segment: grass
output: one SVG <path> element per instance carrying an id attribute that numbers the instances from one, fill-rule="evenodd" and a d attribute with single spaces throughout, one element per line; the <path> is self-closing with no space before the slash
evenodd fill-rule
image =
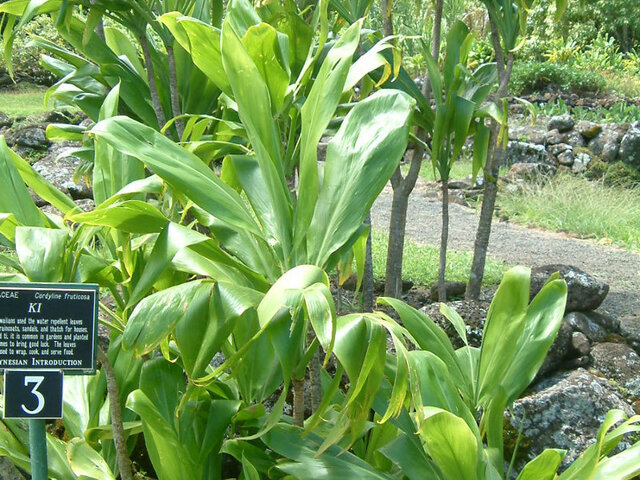
<path id="1" fill-rule="evenodd" d="M 418 286 L 427 287 L 437 282 L 439 261 L 439 248 L 427 245 L 419 244 L 407 238 L 404 245 L 403 267 L 403 278 L 411 281 Z M 473 256 L 471 252 L 461 252 L 449 249 L 447 256 L 447 265 L 446 276 L 447 280 L 467 282 Z M 375 280 L 383 280 L 385 275 L 388 239 L 385 233 L 374 230 L 372 237 L 372 252 L 374 275 Z M 508 267 L 503 262 L 487 259 L 483 283 L 489 285 L 499 284 Z"/>
<path id="2" fill-rule="evenodd" d="M 640 251 L 640 187 L 626 188 L 606 185 L 601 181 L 590 181 L 581 177 L 564 174 L 555 177 L 545 184 L 534 184 L 517 193 L 504 193 L 498 196 L 500 214 L 514 221 L 528 225 L 552 230 L 572 232 L 586 237 L 593 238 L 604 244 L 614 244 L 636 251 Z"/>
<path id="3" fill-rule="evenodd" d="M 27 116 L 45 112 L 51 109 L 49 104 L 45 109 L 44 98 L 46 88 L 33 85 L 23 85 L 19 84 L 12 88 L 0 90 L 0 111 L 10 116 Z"/>

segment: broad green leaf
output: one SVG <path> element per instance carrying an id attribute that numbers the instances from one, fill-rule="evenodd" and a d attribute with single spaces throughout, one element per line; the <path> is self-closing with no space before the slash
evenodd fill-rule
<path id="1" fill-rule="evenodd" d="M 539 455 L 527 463 L 517 478 L 517 480 L 555 480 L 557 470 L 562 462 L 566 452 L 562 450 L 552 449 L 546 449 Z"/>
<path id="2" fill-rule="evenodd" d="M 393 173 L 406 149 L 408 138 L 408 123 L 414 103 L 406 94 L 397 91 L 383 90 L 358 103 L 347 116 L 334 139 L 328 144 L 323 182 L 307 236 L 307 250 L 310 262 L 320 266 L 325 264 L 331 254 L 347 242 L 361 225 L 373 202 Z"/>
<path id="3" fill-rule="evenodd" d="M 45 218 L 35 204 L 23 182 L 18 170 L 14 163 L 12 153 L 5 142 L 4 137 L 0 137 L 0 189 L 3 193 L 0 197 L 0 212 L 13 214 L 18 222 L 23 225 L 36 226 L 46 226 Z"/>
<path id="4" fill-rule="evenodd" d="M 127 36 L 125 33 L 117 28 L 116 27 L 104 27 L 105 42 L 114 53 L 119 56 L 124 55 L 130 63 L 139 76 L 144 77 L 146 74 L 145 70 L 140 61 L 137 48 Z"/>
<path id="5" fill-rule="evenodd" d="M 517 348 L 517 344 L 525 326 L 526 316 L 529 298 L 529 282 L 530 270 L 524 267 L 516 267 L 511 269 L 505 274 L 490 306 L 485 324 L 478 371 L 478 379 L 477 402 L 480 405 L 489 400 L 495 393 L 498 386 L 502 381 L 514 358 Z"/>
<path id="6" fill-rule="evenodd" d="M 286 269 L 291 250 L 292 216 L 291 200 L 282 165 L 280 132 L 271 114 L 271 102 L 268 88 L 252 59 L 229 22 L 225 21 L 222 32 L 222 62 L 229 79 L 235 100 L 238 106 L 238 113 L 245 127 L 250 141 L 255 151 L 255 159 L 260 167 L 259 172 L 265 187 L 270 208 L 273 213 L 273 224 L 270 230 L 276 231 Z"/>
<path id="7" fill-rule="evenodd" d="M 201 289 L 209 290 L 211 284 L 196 280 L 163 290 L 147 297 L 139 303 L 133 311 L 128 321 L 123 337 L 123 347 L 128 350 L 133 348 L 137 355 L 142 355 L 151 351 L 161 342 L 163 338 L 171 332 L 177 323 L 185 315 L 190 303 Z"/>
<path id="8" fill-rule="evenodd" d="M 193 201 L 208 212 L 233 226 L 259 234 L 259 229 L 238 194 L 224 183 L 195 156 L 180 147 L 153 129 L 128 118 L 119 116 L 98 122 L 91 131 L 97 138 L 103 138 L 112 146 L 120 152 L 138 159 L 153 170 L 176 190 L 185 194 Z"/>
<path id="9" fill-rule="evenodd" d="M 126 200 L 121 202 L 109 205 L 105 207 L 99 207 L 92 211 L 73 214 L 67 216 L 69 220 L 76 223 L 98 226 L 103 226 L 113 228 L 123 232 L 138 234 L 157 233 L 167 226 L 169 220 L 155 207 L 149 203 L 138 200 Z"/>
<path id="10" fill-rule="evenodd" d="M 66 251 L 66 245 L 69 237 L 67 230 L 62 230 L 34 227 L 16 227 L 16 253 L 25 272 L 32 282 L 60 282 L 63 278 L 65 267 L 64 258 Z"/>
<path id="11" fill-rule="evenodd" d="M 303 437 L 301 429 L 280 424 L 262 437 L 268 447 L 284 457 L 293 461 L 278 463 L 277 468 L 301 480 L 390 480 L 393 478 L 379 471 L 354 455 L 343 451 L 339 446 L 333 446 L 320 455 L 316 454 L 322 439 L 312 433 Z"/>
<path id="12" fill-rule="evenodd" d="M 95 203 L 99 205 L 130 183 L 145 178 L 144 166 L 140 161 L 122 154 L 104 139 L 97 137 L 94 142 L 93 190 Z M 100 110 L 99 120 L 104 120 L 117 115 L 120 90 L 120 83 L 108 93 Z"/>
<path id="13" fill-rule="evenodd" d="M 435 408 L 426 408 L 424 412 L 427 416 L 420 428 L 419 432 L 425 443 L 425 447 L 429 455 L 442 472 L 445 479 L 468 480 L 476 480 L 476 468 L 479 454 L 476 438 L 465 421 L 461 418 L 449 412 Z"/>
<path id="14" fill-rule="evenodd" d="M 318 143 L 332 118 L 341 96 L 342 92 L 360 36 L 360 23 L 355 23 L 340 38 L 329 52 L 322 64 L 306 100 L 301 110 L 300 163 L 299 167 L 300 175 L 300 184 L 298 192 L 298 201 L 295 213 L 294 244 L 297 248 L 304 238 L 312 218 L 315 207 L 319 189 L 317 156 Z"/>
<path id="15" fill-rule="evenodd" d="M 600 461 L 591 480 L 623 480 L 635 478 L 640 472 L 640 464 L 639 460 L 640 454 L 640 442 L 636 442 L 634 445 L 611 457 L 608 457 Z"/>
<path id="16" fill-rule="evenodd" d="M 381 448 L 380 452 L 398 465 L 403 473 L 411 480 L 440 480 L 440 477 L 432 462 L 427 456 L 423 448 L 418 447 L 406 434 L 402 433 L 394 440 Z"/>
<path id="17" fill-rule="evenodd" d="M 567 289 L 566 283 L 561 280 L 555 280 L 546 284 L 536 296 L 527 310 L 526 315 L 524 329 L 518 339 L 512 363 L 504 374 L 502 384 L 506 391 L 509 403 L 514 401 L 534 379 L 556 337 L 558 331 L 561 325 L 566 303 Z"/>
<path id="18" fill-rule="evenodd" d="M 215 353 L 221 349 L 222 343 L 226 341 L 234 328 L 246 321 L 243 316 L 248 309 L 256 307 L 262 298 L 262 294 L 253 290 L 227 283 L 216 283 L 212 289 L 202 289 L 198 291 L 192 300 L 183 318 L 176 326 L 174 333 L 176 343 L 180 351 L 183 364 L 186 371 L 191 378 L 197 378 L 203 375 Z"/>
<path id="19" fill-rule="evenodd" d="M 71 468 L 75 474 L 84 478 L 95 480 L 115 480 L 115 477 L 104 458 L 92 448 L 83 439 L 75 438 L 69 442 L 67 449 L 67 457 Z"/>
<path id="20" fill-rule="evenodd" d="M 185 17 L 176 12 L 163 14 L 158 21 L 166 25 L 182 48 L 189 52 L 194 63 L 215 85 L 227 95 L 232 94 L 228 79 L 222 67 L 222 60 L 220 44 L 221 34 L 219 29 L 190 17 Z"/>
<path id="21" fill-rule="evenodd" d="M 253 7 L 252 3 L 248 0 L 231 0 L 227 8 L 227 18 L 233 28 L 239 36 L 244 36 L 247 30 L 252 26 L 259 24 L 261 20 L 259 16 Z"/>
<path id="22" fill-rule="evenodd" d="M 282 66 L 285 61 L 280 50 L 276 30 L 268 24 L 262 23 L 258 25 L 250 27 L 242 38 L 242 42 L 246 48 L 249 55 L 253 60 L 256 66 L 268 88 L 272 104 L 273 113 L 279 112 L 283 105 L 287 89 L 289 85 L 289 75 Z"/>

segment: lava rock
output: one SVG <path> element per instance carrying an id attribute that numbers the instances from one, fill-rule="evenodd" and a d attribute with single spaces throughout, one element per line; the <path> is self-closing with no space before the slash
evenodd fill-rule
<path id="1" fill-rule="evenodd" d="M 636 128 L 630 128 L 621 141 L 618 155 L 619 159 L 626 163 L 630 164 L 637 167 L 640 167 L 640 129 Z"/>
<path id="2" fill-rule="evenodd" d="M 556 156 L 557 156 L 567 151 L 572 151 L 573 147 L 570 145 L 566 143 L 558 143 L 560 144 L 556 144 L 549 146 L 548 150 L 551 155 Z"/>
<path id="3" fill-rule="evenodd" d="M 594 310 L 600 306 L 608 294 L 609 289 L 609 285 L 597 279 L 576 267 L 567 265 L 547 265 L 533 268 L 531 272 L 531 283 L 530 287 L 531 299 L 535 296 L 553 273 L 558 272 L 563 279 L 567 282 L 568 294 L 565 313 L 577 311 L 585 311 Z"/>
<path id="4" fill-rule="evenodd" d="M 564 317 L 564 319 L 571 327 L 574 332 L 579 332 L 586 336 L 590 342 L 594 343 L 603 341 L 607 335 L 607 332 L 598 324 L 590 319 L 588 316 L 581 312 L 571 312 Z"/>
<path id="5" fill-rule="evenodd" d="M 594 440 L 607 412 L 612 409 L 621 409 L 628 415 L 633 415 L 632 409 L 616 387 L 608 381 L 581 368 L 569 373 L 559 373 L 535 386 L 531 394 L 515 402 L 512 416 L 507 416 L 506 428 L 515 434 L 522 428 L 522 441 L 519 451 L 522 456 L 518 458 L 519 466 L 532 459 L 547 448 L 560 448 L 568 451 L 562 463 L 564 468 L 578 457 Z"/>
<path id="6" fill-rule="evenodd" d="M 568 144 L 575 148 L 580 148 L 586 146 L 586 142 L 581 134 L 574 130 L 565 134 L 564 141 Z"/>
<path id="7" fill-rule="evenodd" d="M 33 166 L 34 170 L 39 173 L 61 191 L 74 199 L 89 199 L 93 198 L 93 192 L 83 180 L 76 184 L 72 179 L 74 171 L 80 162 L 78 158 L 71 156 L 59 156 L 66 147 L 55 145 L 51 150 L 49 154 L 38 161 Z M 36 202 L 40 203 L 42 199 L 36 198 Z"/>
<path id="8" fill-rule="evenodd" d="M 483 331 L 486 318 L 490 303 L 485 301 L 475 301 L 460 300 L 456 301 L 446 302 L 465 320 L 467 340 L 472 347 L 479 347 L 481 344 Z M 455 349 L 464 346 L 464 342 L 460 338 L 454 327 L 440 312 L 440 303 L 432 303 L 419 310 L 430 318 L 446 332 Z"/>
<path id="9" fill-rule="evenodd" d="M 564 137 L 557 129 L 554 129 L 549 131 L 545 134 L 544 144 L 548 146 L 564 143 Z"/>
<path id="10" fill-rule="evenodd" d="M 577 353 L 579 357 L 588 356 L 590 351 L 591 346 L 589 340 L 583 333 L 579 332 L 573 332 L 571 342 L 571 346 L 573 351 Z"/>
<path id="11" fill-rule="evenodd" d="M 640 317 L 636 315 L 631 315 L 620 318 L 620 335 L 637 351 L 635 352 L 640 352 Z"/>
<path id="12" fill-rule="evenodd" d="M 584 173 L 587 169 L 592 160 L 592 156 L 586 152 L 579 152 L 574 154 L 574 162 L 572 166 L 572 172 L 577 173 Z"/>
<path id="13" fill-rule="evenodd" d="M 6 114 L 4 112 L 0 112 L 0 128 L 5 127 L 9 127 L 13 124 L 13 120 Z"/>
<path id="14" fill-rule="evenodd" d="M 528 163 L 554 165 L 555 163 L 543 145 L 531 143 L 515 141 L 511 141 L 507 144 L 505 163 L 507 165 L 512 165 L 518 163 Z"/>
<path id="15" fill-rule="evenodd" d="M 611 162 L 615 161 L 618 155 L 621 141 L 626 132 L 623 128 L 617 125 L 606 125 L 599 134 L 588 143 L 588 148 L 596 155 L 606 162 Z"/>
<path id="16" fill-rule="evenodd" d="M 575 123 L 572 117 L 568 114 L 562 114 L 564 115 L 553 116 L 547 124 L 548 130 L 552 130 L 556 129 L 560 132 L 567 132 L 573 129 Z"/>
<path id="17" fill-rule="evenodd" d="M 601 372 L 607 379 L 616 381 L 621 386 L 625 388 L 632 395 L 636 397 L 640 397 L 640 356 L 628 345 L 621 343 L 606 342 L 594 345 L 590 352 L 593 359 L 593 367 Z"/>
<path id="18" fill-rule="evenodd" d="M 537 374 L 537 380 L 547 376 L 558 369 L 563 366 L 565 360 L 568 356 L 571 343 L 573 330 L 569 324 L 563 319 L 561 326 L 555 339 L 545 358 L 543 364 Z"/>
<path id="19" fill-rule="evenodd" d="M 572 150 L 567 150 L 557 155 L 557 159 L 559 164 L 563 166 L 572 167 L 575 161 L 574 155 Z"/>
<path id="20" fill-rule="evenodd" d="M 587 317 L 592 321 L 601 326 L 605 331 L 609 333 L 616 334 L 620 333 L 621 325 L 620 320 L 610 315 L 601 313 L 599 312 L 592 311 L 588 312 L 584 312 Z"/>
<path id="21" fill-rule="evenodd" d="M 602 130 L 602 126 L 596 123 L 588 121 L 581 120 L 576 124 L 575 129 L 586 141 L 590 140 L 596 137 Z"/>
<path id="22" fill-rule="evenodd" d="M 42 150 L 46 149 L 50 143 L 46 137 L 45 128 L 39 125 L 28 125 L 9 130 L 6 134 L 6 141 L 11 146 L 17 146 L 29 148 L 29 149 Z"/>

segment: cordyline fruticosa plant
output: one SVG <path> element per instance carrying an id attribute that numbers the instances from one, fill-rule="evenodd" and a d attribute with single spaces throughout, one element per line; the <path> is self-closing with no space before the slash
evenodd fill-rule
<path id="1" fill-rule="evenodd" d="M 103 97 L 86 141 L 91 154 L 95 209 L 85 213 L 0 142 L 0 240 L 15 254 L 1 254 L 0 261 L 12 271 L 1 278 L 16 281 L 98 282 L 108 294 L 101 306 L 111 336 L 99 375 L 65 380 L 65 441 L 48 434 L 50 478 L 132 478 L 127 458 L 141 433 L 157 479 L 280 478 L 470 478 L 471 470 L 489 478 L 504 478 L 498 429 L 504 410 L 534 377 L 560 325 L 566 294 L 565 283 L 553 278 L 529 306 L 528 270 L 516 269 L 507 276 L 490 310 L 482 349 L 465 348 L 455 352 L 441 329 L 399 301 L 383 300 L 399 312 L 404 328 L 383 313 L 336 315 L 326 272 L 363 238 L 363 217 L 396 167 L 406 147 L 414 102 L 400 91 L 382 90 L 346 107 L 355 84 L 373 68 L 389 68 L 381 55 L 366 53 L 354 62 L 362 30 L 357 22 L 329 43 L 327 5 L 321 1 L 310 20 L 321 32 L 316 44 L 292 3 L 267 6 L 258 11 L 244 1 L 231 2 L 221 28 L 175 12 L 158 18 L 218 93 L 214 113 L 188 115 L 180 145 L 137 119 L 119 115 L 128 85 L 121 77 Z M 24 424 L 8 420 L 0 434 L 0 452 L 29 471 Z M 466 432 L 454 458 L 443 457 L 434 424 L 441 419 Z M 599 462 L 621 437 L 603 437 L 588 466 L 593 471 L 629 465 L 627 452 Z M 308 414 L 299 394 L 309 368 L 320 389 Z M 317 165 L 317 143 L 329 128 L 336 128 L 322 168 Z M 26 186 L 61 212 L 47 215 L 37 208 Z M 283 412 L 292 383 L 294 387 L 294 419 Z M 78 61 L 66 82 L 94 68 Z M 213 158 L 223 158 L 220 176 L 209 166 Z M 113 435 L 126 439 L 116 452 Z M 113 49 L 91 37 L 96 49 Z M 402 452 L 417 453 L 411 466 Z M 634 430 L 636 418 L 618 428 Z M 410 353 L 407 340 L 420 348 Z M 484 412 L 478 427 L 476 412 Z M 283 23 L 264 19 L 287 18 Z"/>

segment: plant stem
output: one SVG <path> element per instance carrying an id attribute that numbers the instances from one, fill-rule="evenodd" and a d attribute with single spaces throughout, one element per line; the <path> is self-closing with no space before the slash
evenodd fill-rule
<path id="1" fill-rule="evenodd" d="M 140 42 L 143 52 L 149 87 L 154 110 L 159 128 L 162 129 L 166 122 L 157 87 L 154 68 L 149 45 L 147 40 L 146 33 L 143 32 L 140 36 Z"/>
<path id="2" fill-rule="evenodd" d="M 102 348 L 98 347 L 97 356 L 105 373 L 109 400 L 109 407 L 111 418 L 114 444 L 115 444 L 117 462 L 121 480 L 133 480 L 133 476 L 131 466 L 131 462 L 128 456 L 120 402 L 120 395 L 114 371 L 110 361 Z"/>
<path id="3" fill-rule="evenodd" d="M 375 306 L 374 289 L 373 272 L 372 251 L 371 228 L 369 228 L 369 233 L 367 238 L 364 270 L 363 289 L 363 310 L 366 312 L 372 312 Z M 371 215 L 369 211 L 365 220 L 365 224 L 371 227 Z"/>
<path id="4" fill-rule="evenodd" d="M 178 86 L 177 76 L 173 46 L 168 44 L 166 47 L 168 58 L 170 88 L 172 115 L 174 118 L 179 116 L 182 112 L 180 106 Z M 175 125 L 178 136 L 178 140 L 181 140 L 184 130 L 184 125 L 183 120 L 180 118 L 175 120 Z"/>
<path id="5" fill-rule="evenodd" d="M 304 426 L 304 379 L 299 380 L 293 380 L 293 393 L 294 397 L 293 408 L 293 425 L 303 428 Z"/>
<path id="6" fill-rule="evenodd" d="M 448 239 L 449 216 L 448 205 L 449 190 L 448 187 L 448 180 L 442 180 L 442 227 L 441 234 L 440 257 L 439 269 L 438 292 L 438 300 L 441 302 L 446 302 L 446 287 L 445 280 L 446 258 Z"/>

